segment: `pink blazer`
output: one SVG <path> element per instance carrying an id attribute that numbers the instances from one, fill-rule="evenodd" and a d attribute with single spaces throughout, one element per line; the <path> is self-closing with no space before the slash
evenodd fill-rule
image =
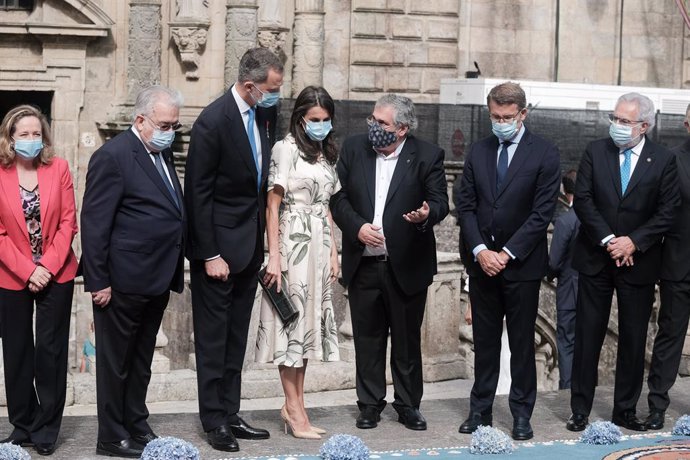
<path id="1" fill-rule="evenodd" d="M 78 264 L 71 246 L 77 231 L 74 190 L 67 160 L 55 157 L 49 165 L 40 165 L 38 169 L 38 185 L 40 197 L 40 213 L 43 243 L 43 254 L 40 263 L 52 273 L 56 282 L 63 283 L 74 279 Z M 0 289 L 20 290 L 26 287 L 29 279 L 35 268 L 33 261 L 26 222 L 21 203 L 16 165 L 6 168 L 0 166 Z"/>

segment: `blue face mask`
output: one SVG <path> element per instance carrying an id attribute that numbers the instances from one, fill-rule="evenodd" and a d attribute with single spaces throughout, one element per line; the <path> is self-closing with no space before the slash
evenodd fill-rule
<path id="1" fill-rule="evenodd" d="M 14 150 L 16 154 L 23 158 L 28 160 L 32 160 L 36 158 L 40 153 L 44 147 L 42 139 L 36 139 L 32 140 L 14 140 Z"/>
<path id="2" fill-rule="evenodd" d="M 518 131 L 517 124 L 517 118 L 511 123 L 504 123 L 492 122 L 492 131 L 501 142 L 512 139 Z"/>
<path id="3" fill-rule="evenodd" d="M 151 147 L 155 148 L 158 152 L 166 149 L 170 147 L 174 139 L 175 135 L 175 130 L 163 131 L 155 128 L 151 139 L 148 143 Z"/>
<path id="4" fill-rule="evenodd" d="M 332 124 L 331 120 L 327 120 L 320 122 L 316 122 L 312 121 L 304 120 L 305 124 L 305 132 L 309 138 L 315 141 L 322 141 L 325 139 L 332 129 Z"/>
<path id="5" fill-rule="evenodd" d="M 616 123 L 611 123 L 609 131 L 610 136 L 616 145 L 620 147 L 626 146 L 635 143 L 635 141 L 639 136 L 632 138 L 632 132 L 633 128 L 630 126 L 621 125 Z"/>
<path id="6" fill-rule="evenodd" d="M 254 86 L 262 95 L 260 99 L 257 99 L 257 106 L 264 108 L 268 108 L 276 105 L 280 98 L 280 92 L 268 92 L 266 93 L 262 91 L 255 85 Z"/>

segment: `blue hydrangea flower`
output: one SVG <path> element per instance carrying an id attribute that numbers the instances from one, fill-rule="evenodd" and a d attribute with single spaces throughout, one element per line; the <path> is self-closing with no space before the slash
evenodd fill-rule
<path id="1" fill-rule="evenodd" d="M 0 443 L 0 459 L 7 460 L 31 460 L 31 456 L 26 450 L 19 446 L 11 443 Z"/>
<path id="2" fill-rule="evenodd" d="M 324 460 L 365 460 L 369 459 L 369 449 L 359 437 L 346 434 L 337 434 L 332 436 L 321 446 L 319 454 Z"/>
<path id="3" fill-rule="evenodd" d="M 149 442 L 146 446 L 142 453 L 141 460 L 199 460 L 200 458 L 198 449 L 188 442 L 178 438 L 172 437 L 160 437 Z"/>
<path id="4" fill-rule="evenodd" d="M 507 434 L 498 429 L 487 426 L 479 426 L 472 434 L 470 449 L 470 453 L 475 454 L 509 454 L 513 452 L 514 448 L 512 440 Z"/>
<path id="5" fill-rule="evenodd" d="M 615 444 L 619 442 L 622 435 L 620 428 L 616 425 L 609 421 L 595 421 L 587 427 L 580 438 L 580 442 L 588 444 L 605 445 Z"/>
<path id="6" fill-rule="evenodd" d="M 672 435 L 677 435 L 690 436 L 690 415 L 682 415 L 676 422 L 672 431 Z"/>

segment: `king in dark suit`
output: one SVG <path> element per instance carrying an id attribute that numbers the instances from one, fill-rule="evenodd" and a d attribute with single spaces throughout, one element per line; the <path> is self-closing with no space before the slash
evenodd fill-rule
<path id="1" fill-rule="evenodd" d="M 607 329 L 614 289 L 618 299 L 618 345 L 612 418 L 613 423 L 632 430 L 645 431 L 647 426 L 636 417 L 636 406 L 642 388 L 648 324 L 654 299 L 654 286 L 660 275 L 662 250 L 662 237 L 670 228 L 680 199 L 675 158 L 672 152 L 649 139 L 645 134 L 654 126 L 654 106 L 650 99 L 638 93 L 628 93 L 620 97 L 610 118 L 610 138 L 594 141 L 587 146 L 578 171 L 574 204 L 581 226 L 574 253 L 573 267 L 580 272 L 577 304 L 575 344 L 571 396 L 572 415 L 565 426 L 572 431 L 580 431 L 586 427 L 592 406 L 597 380 L 599 358 Z"/>
<path id="2" fill-rule="evenodd" d="M 148 412 L 145 402 L 156 338 L 171 291 L 181 292 L 184 286 L 183 255 L 186 221 L 181 187 L 173 166 L 170 145 L 179 126 L 179 111 L 182 101 L 180 93 L 161 86 L 153 86 L 141 91 L 136 100 L 135 111 L 136 116 L 132 127 L 107 142 L 92 155 L 89 163 L 81 215 L 82 267 L 86 291 L 92 294 L 96 338 L 98 433 L 97 454 L 138 458 L 146 444 L 156 436 L 147 422 Z"/>
<path id="3" fill-rule="evenodd" d="M 541 279 L 547 274 L 547 229 L 555 209 L 560 177 L 558 150 L 553 144 L 530 132 L 523 123 L 527 114 L 525 93 L 518 84 L 507 82 L 493 88 L 486 98 L 494 134 L 474 144 L 465 162 L 460 191 L 456 196 L 456 205 L 461 227 L 461 254 L 470 278 L 470 294 L 475 355 L 475 381 L 471 392 L 469 417 L 459 427 L 460 433 L 473 433 L 478 425 L 492 425 L 492 406 L 498 382 L 503 321 L 505 315 L 511 354 L 511 384 L 509 402 L 514 421 L 512 435 L 517 441 L 533 438 L 530 420 L 536 399 L 537 386 L 534 341 L 534 335 Z"/>
<path id="4" fill-rule="evenodd" d="M 649 414 L 646 420 L 647 429 L 663 429 L 665 412 L 671 402 L 668 393 L 677 377 L 690 315 L 690 246 L 688 242 L 687 232 L 690 227 L 690 139 L 674 149 L 681 200 L 681 205 L 677 211 L 674 224 L 664 237 L 662 257 L 660 292 L 661 304 L 658 317 L 658 330 L 654 343 L 651 363 L 647 382 L 649 389 L 648 400 Z M 690 105 L 687 110 L 684 125 L 690 134 Z"/>
<path id="5" fill-rule="evenodd" d="M 264 259 L 263 236 L 265 226 L 266 186 L 277 115 L 276 107 L 283 78 L 283 67 L 279 58 L 265 48 L 255 48 L 247 51 L 240 60 L 238 80 L 228 91 L 205 108 L 194 123 L 186 166 L 185 191 L 190 227 L 187 255 L 190 261 L 194 332 L 200 419 L 212 448 L 225 451 L 238 451 L 239 446 L 235 438 L 264 439 L 269 437 L 268 431 L 252 427 L 239 417 L 242 371 L 250 319 L 258 281 L 257 273 Z"/>
<path id="6" fill-rule="evenodd" d="M 391 343 L 391 369 L 395 394 L 393 405 L 399 415 L 399 421 L 412 430 L 426 430 L 426 422 L 419 411 L 423 388 L 421 350 L 421 329 L 428 288 L 436 271 L 436 248 L 433 227 L 447 215 L 448 209 L 443 150 L 409 134 L 418 126 L 413 103 L 406 97 L 390 94 L 378 99 L 372 116 L 368 118 L 369 133 L 348 138 L 343 145 L 337 168 L 342 188 L 330 201 L 333 218 L 342 231 L 342 270 L 344 283 L 348 286 L 356 357 L 356 387 L 360 412 L 355 425 L 363 429 L 376 427 L 386 402 L 386 351 L 389 332 Z"/>

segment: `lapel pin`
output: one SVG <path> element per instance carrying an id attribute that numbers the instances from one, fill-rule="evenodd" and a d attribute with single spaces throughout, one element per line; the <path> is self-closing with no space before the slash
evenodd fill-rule
<path id="1" fill-rule="evenodd" d="M 410 163 L 410 159 L 408 159 L 405 161 L 409 164 Z"/>
<path id="2" fill-rule="evenodd" d="M 651 163 L 651 159 L 649 156 L 647 159 L 648 164 L 650 161 Z"/>

